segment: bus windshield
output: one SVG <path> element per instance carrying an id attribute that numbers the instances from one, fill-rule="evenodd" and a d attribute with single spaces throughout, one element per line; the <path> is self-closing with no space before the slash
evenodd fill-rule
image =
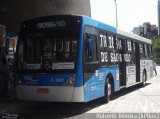
<path id="1" fill-rule="evenodd" d="M 19 40 L 18 49 L 18 69 L 21 70 L 49 70 L 68 69 L 74 69 L 75 67 L 76 56 L 77 52 L 77 41 L 78 37 L 76 38 L 75 36 L 69 37 L 71 36 L 55 36 L 50 33 L 27 33 L 29 34 L 24 34 L 23 37 Z"/>

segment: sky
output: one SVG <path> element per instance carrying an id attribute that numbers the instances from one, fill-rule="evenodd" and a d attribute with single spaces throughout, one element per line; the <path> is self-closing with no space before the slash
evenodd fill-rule
<path id="1" fill-rule="evenodd" d="M 125 31 L 130 32 L 133 30 L 133 27 L 137 27 L 145 22 L 149 22 L 152 24 L 158 24 L 157 15 L 157 6 L 158 0 L 115 0 L 117 1 L 117 5 L 118 23 L 118 28 Z M 113 26 L 116 26 L 116 9 L 114 0 L 90 0 L 91 4 L 91 17 L 97 20 Z"/>

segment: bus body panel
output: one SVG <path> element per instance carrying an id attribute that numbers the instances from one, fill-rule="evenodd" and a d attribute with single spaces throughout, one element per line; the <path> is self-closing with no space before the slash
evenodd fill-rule
<path id="1" fill-rule="evenodd" d="M 136 84 L 136 66 L 126 66 L 126 87 L 129 87 Z"/>
<path id="2" fill-rule="evenodd" d="M 109 70 L 112 75 L 113 75 L 114 87 L 114 92 L 116 92 L 120 90 L 120 85 L 119 72 L 119 67 L 115 66 L 114 67 L 110 67 Z"/>
<path id="3" fill-rule="evenodd" d="M 140 78 L 142 83 L 142 76 L 144 72 L 145 71 L 146 71 L 147 79 L 148 80 L 152 78 L 153 76 L 153 70 L 154 72 L 153 67 L 153 61 L 151 60 L 140 60 Z"/>
<path id="4" fill-rule="evenodd" d="M 79 44 L 78 48 L 78 52 L 77 67 L 76 72 L 77 76 L 76 79 L 77 79 L 75 83 L 75 86 L 78 87 L 82 86 L 83 84 L 83 79 L 82 81 L 83 77 L 83 62 L 82 64 L 83 59 L 82 61 L 83 57 L 82 58 L 83 54 L 83 49 L 82 51 L 83 47 L 83 33 L 84 29 L 83 24 L 84 24 L 84 20 L 83 19 L 81 20 L 80 33 Z"/>
<path id="5" fill-rule="evenodd" d="M 114 92 L 118 91 L 120 90 L 119 75 L 119 68 L 113 65 L 114 66 L 102 66 L 107 64 L 102 64 L 100 58 L 98 62 L 98 63 L 102 65 L 99 65 L 98 69 L 94 68 L 95 70 L 92 71 L 87 73 L 84 72 L 84 79 L 88 80 L 86 81 L 84 81 L 84 97 L 85 102 L 87 102 L 101 97 L 105 95 L 105 90 L 104 92 L 105 87 L 105 83 L 107 76 L 109 73 L 112 74 L 113 78 L 114 86 Z M 116 28 L 109 25 L 104 24 L 99 22 L 95 20 L 91 20 L 91 19 L 87 17 L 83 17 L 84 22 L 83 26 L 85 29 L 85 26 L 95 27 L 95 29 L 85 30 L 84 33 L 88 33 L 96 36 L 101 34 L 101 31 L 99 29 L 103 30 L 102 33 L 103 35 L 104 30 L 108 32 L 116 33 Z M 93 63 L 91 63 L 91 65 L 96 65 Z M 85 77 L 90 77 L 86 79 Z M 99 41 L 96 42 L 100 42 L 100 40 L 98 39 Z M 107 51 L 102 51 L 105 52 Z M 85 53 L 85 50 L 84 51 Z"/>
<path id="6" fill-rule="evenodd" d="M 16 78 L 17 78 L 17 81 L 18 85 L 23 85 L 38 86 L 65 86 L 68 80 L 73 79 L 71 78 L 75 79 L 76 75 L 75 77 L 75 74 L 56 74 L 58 75 L 54 74 L 34 74 L 28 73 L 30 74 L 26 73 L 28 74 L 18 74 Z"/>
<path id="7" fill-rule="evenodd" d="M 84 101 L 83 92 L 83 86 L 81 87 L 75 87 L 71 86 L 73 87 L 67 86 L 33 86 L 23 85 L 19 85 L 18 84 L 17 89 L 18 98 L 22 100 L 40 101 L 47 101 L 64 102 L 82 102 Z"/>
<path id="8" fill-rule="evenodd" d="M 82 102 L 84 101 L 83 96 L 83 84 L 82 59 L 82 55 L 83 35 L 81 35 L 83 31 L 83 27 L 82 25 L 83 23 L 80 16 L 75 16 L 71 17 L 71 15 L 67 15 L 65 16 L 61 15 L 56 17 L 55 16 L 47 18 L 48 17 L 44 17 L 36 19 L 26 22 L 26 27 L 24 22 L 24 24 L 22 24 L 22 33 L 26 33 L 31 33 L 29 29 L 33 27 L 32 31 L 36 33 L 45 33 L 45 36 L 49 35 L 46 33 L 50 33 L 53 32 L 53 33 L 52 37 L 56 35 L 58 39 L 61 35 L 63 37 L 67 35 L 68 36 L 67 32 L 69 32 L 73 31 L 74 33 L 74 38 L 76 33 L 77 36 L 76 39 L 78 43 L 77 50 L 77 57 L 75 69 L 71 72 L 71 71 L 65 74 L 62 72 L 65 72 L 63 66 L 61 66 L 61 67 L 63 71 L 59 70 L 59 73 L 57 73 L 56 69 L 52 68 L 53 71 L 49 71 L 47 72 L 48 69 L 43 71 L 33 71 L 33 74 L 30 70 L 27 74 L 26 71 L 18 71 L 16 76 L 17 78 L 17 91 L 22 99 L 31 100 L 43 101 L 43 100 L 51 101 L 55 101 L 76 102 Z M 43 96 L 36 93 L 37 88 L 36 88 L 38 85 L 40 89 L 47 88 L 50 92 L 47 94 Z M 63 65 L 63 61 L 62 63 L 53 62 L 49 63 L 51 67 L 53 67 L 53 63 L 57 65 L 58 63 Z M 74 27 L 75 23 L 77 27 L 77 28 Z M 70 85 L 71 80 L 72 81 L 72 85 Z M 63 33 L 64 31 L 64 35 L 60 34 L 61 33 Z M 24 32 L 26 28 L 27 32 Z M 22 34 L 21 35 L 20 39 L 22 37 L 23 40 Z M 25 72 L 26 73 L 19 73 L 21 72 Z M 76 31 L 81 31 L 79 32 L 74 32 Z M 64 44 L 62 46 L 64 49 Z M 76 30 L 72 30 L 72 28 L 74 29 Z M 69 28 L 69 30 L 66 29 Z M 29 89 L 30 93 L 28 91 Z M 57 49 L 58 45 L 56 48 Z M 67 99 L 64 98 L 66 97 Z"/>
<path id="9" fill-rule="evenodd" d="M 17 81 L 18 87 L 17 85 L 18 98 L 21 99 L 25 100 L 46 101 L 59 101 L 57 100 L 64 102 L 82 102 L 83 100 L 83 87 L 81 86 L 82 87 L 71 85 L 71 86 L 67 84 L 69 80 L 74 79 L 76 78 L 75 74 L 56 74 L 58 75 L 52 74 L 30 74 L 26 73 L 28 74 L 21 74 L 17 75 Z M 38 89 L 46 89 L 49 91 L 45 93 L 37 93 Z M 66 100 L 65 98 L 66 96 Z M 76 83 L 76 80 L 75 81 Z"/>
<path id="10" fill-rule="evenodd" d="M 114 66 L 112 67 L 105 68 L 101 68 L 97 70 L 96 70 L 94 74 L 90 76 L 90 78 L 85 82 L 84 87 L 84 101 L 87 102 L 101 97 L 105 95 L 105 82 L 107 78 L 108 74 L 112 74 L 113 78 L 114 86 L 114 92 L 119 91 L 120 89 L 119 74 L 119 68 Z"/>

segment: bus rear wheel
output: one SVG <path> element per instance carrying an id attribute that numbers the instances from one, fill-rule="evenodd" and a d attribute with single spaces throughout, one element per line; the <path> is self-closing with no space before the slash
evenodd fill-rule
<path id="1" fill-rule="evenodd" d="M 142 77 L 142 86 L 143 88 L 146 84 L 147 78 L 146 72 L 144 70 Z"/>

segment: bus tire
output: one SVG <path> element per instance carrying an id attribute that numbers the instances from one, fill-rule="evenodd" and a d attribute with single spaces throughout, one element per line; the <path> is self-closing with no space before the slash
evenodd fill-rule
<path id="1" fill-rule="evenodd" d="M 108 93 L 108 81 L 106 79 L 104 87 L 104 95 L 101 99 L 102 102 L 107 103 L 110 101 Z"/>
<path id="2" fill-rule="evenodd" d="M 112 100 L 113 98 L 113 82 L 109 81 L 107 82 L 109 82 L 108 85 L 108 90 L 109 100 Z"/>
<path id="3" fill-rule="evenodd" d="M 147 77 L 146 71 L 143 71 L 142 80 L 142 87 L 144 87 L 146 85 Z"/>
<path id="4" fill-rule="evenodd" d="M 104 92 L 105 90 L 105 95 L 106 96 L 102 97 L 103 102 L 108 103 L 113 97 L 113 83 L 111 81 L 110 82 L 108 78 L 105 83 Z"/>

